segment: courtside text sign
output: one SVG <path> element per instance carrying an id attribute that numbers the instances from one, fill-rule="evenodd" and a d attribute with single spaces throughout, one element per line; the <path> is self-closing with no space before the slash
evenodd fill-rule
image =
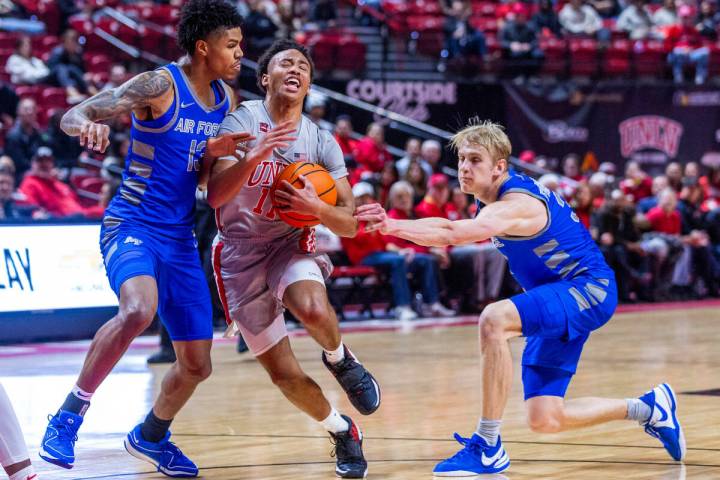
<path id="1" fill-rule="evenodd" d="M 117 306 L 117 300 L 107 281 L 98 243 L 100 225 L 38 225 L 34 226 L 0 226 L 0 315 L 4 312 L 29 311 Z"/>

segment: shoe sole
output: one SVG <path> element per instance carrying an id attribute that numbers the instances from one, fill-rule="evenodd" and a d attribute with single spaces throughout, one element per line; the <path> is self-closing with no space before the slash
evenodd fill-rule
<path id="1" fill-rule="evenodd" d="M 45 461 L 65 469 L 72 469 L 74 465 L 73 463 L 67 463 L 63 461 L 53 457 L 47 453 L 43 448 L 39 452 L 39 457 Z"/>
<path id="2" fill-rule="evenodd" d="M 366 478 L 367 476 L 368 470 L 367 467 L 364 471 L 362 476 L 344 476 L 348 473 L 339 471 L 336 469 L 335 473 L 338 478 Z"/>
<path id="3" fill-rule="evenodd" d="M 478 473 L 467 471 L 443 472 L 433 472 L 433 478 L 466 478 L 470 477 L 475 478 L 482 478 L 483 475 L 493 475 L 498 474 L 508 469 L 504 468 L 499 470 L 491 472 L 486 472 Z"/>
<path id="4" fill-rule="evenodd" d="M 673 422 L 678 430 L 679 434 L 680 452 L 680 458 L 676 461 L 683 461 L 686 455 L 686 442 L 683 430 L 677 418 L 676 409 L 677 411 L 677 404 L 675 392 L 669 384 L 664 383 L 660 385 L 660 388 L 665 390 L 666 395 L 667 395 L 671 402 L 671 410 Z"/>
<path id="5" fill-rule="evenodd" d="M 124 446 L 127 452 L 134 457 L 138 459 L 149 463 L 155 466 L 159 472 L 169 477 L 178 478 L 193 478 L 198 476 L 198 474 L 188 474 L 184 472 L 174 473 L 165 469 L 158 464 L 155 460 L 139 451 L 130 443 L 126 437 L 124 440 Z"/>
<path id="6" fill-rule="evenodd" d="M 491 475 L 498 474 L 507 470 L 510 466 L 510 460 L 503 467 L 496 469 L 492 471 L 478 472 L 465 471 L 461 470 L 457 471 L 439 472 L 433 472 L 433 477 L 441 478 L 456 477 L 454 478 L 471 477 L 476 477 L 484 475 Z"/>

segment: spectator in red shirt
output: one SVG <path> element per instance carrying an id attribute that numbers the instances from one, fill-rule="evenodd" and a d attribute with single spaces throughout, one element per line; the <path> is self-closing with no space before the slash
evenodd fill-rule
<path id="1" fill-rule="evenodd" d="M 358 170 L 362 169 L 364 172 L 380 173 L 384 165 L 392 160 L 391 155 L 387 149 L 384 138 L 384 130 L 383 126 L 377 123 L 371 123 L 368 128 L 367 135 L 357 142 L 354 152 L 355 159 L 358 165 Z M 360 178 L 365 178 L 362 174 Z"/>
<path id="2" fill-rule="evenodd" d="M 418 218 L 439 217 L 455 220 L 459 219 L 459 215 L 453 203 L 448 203 L 450 193 L 448 179 L 446 175 L 439 173 L 432 175 L 428 181 L 428 190 L 423 200 L 415 208 L 415 212 Z"/>
<path id="3" fill-rule="evenodd" d="M 101 218 L 103 214 L 103 207 L 86 208 L 82 206 L 76 193 L 66 184 L 57 179 L 53 154 L 49 148 L 43 146 L 38 149 L 31 162 L 31 168 L 26 174 L 19 188 L 20 192 L 25 196 L 27 203 L 43 209 L 53 216 L 60 217 L 81 216 L 91 218 Z"/>
<path id="4" fill-rule="evenodd" d="M 703 176 L 699 179 L 699 183 L 704 191 L 704 196 L 705 200 L 702 207 L 703 211 L 708 212 L 714 211 L 720 208 L 720 166 L 709 169 L 707 175 Z M 720 237 L 717 238 L 720 242 Z"/>
<path id="5" fill-rule="evenodd" d="M 670 235 L 681 235 L 681 217 L 679 212 L 676 207 L 677 201 L 675 194 L 672 190 L 666 190 L 660 193 L 658 205 L 649 210 L 646 216 L 650 223 L 652 231 L 663 233 Z"/>
<path id="6" fill-rule="evenodd" d="M 709 49 L 703 46 L 702 37 L 695 24 L 695 12 L 693 7 L 683 4 L 677 10 L 680 23 L 667 28 L 666 47 L 669 52 L 668 61 L 672 68 L 675 83 L 683 83 L 683 68 L 685 64 L 694 64 L 696 69 L 695 78 L 695 83 L 699 85 L 705 83 L 708 73 Z"/>
<path id="7" fill-rule="evenodd" d="M 592 232 L 590 229 L 590 222 L 593 211 L 593 201 L 592 192 L 589 186 L 584 183 L 580 183 L 575 191 L 572 203 L 572 206 L 581 222 L 586 228 Z"/>
<path id="8" fill-rule="evenodd" d="M 636 203 L 643 199 L 653 195 L 652 186 L 652 180 L 642 169 L 637 162 L 631 161 L 626 165 L 625 177 L 621 183 L 621 188 L 624 194 L 630 196 L 630 200 L 634 203 Z"/>
<path id="9" fill-rule="evenodd" d="M 402 248 L 389 242 L 379 232 L 365 232 L 365 224 L 360 224 L 355 238 L 341 238 L 342 244 L 351 262 L 376 267 L 385 270 L 389 274 L 395 308 L 395 313 L 398 319 L 405 321 L 417 318 L 417 313 L 411 308 L 412 292 L 408 279 L 408 273 L 412 273 L 414 277 L 421 282 L 424 301 L 431 304 L 437 303 L 438 287 L 437 281 L 438 275 L 437 264 L 430 255 L 419 255 L 411 248 Z M 375 202 L 375 194 L 372 185 L 366 182 L 359 182 L 353 186 L 353 193 L 357 205 Z M 435 315 L 440 313 L 436 308 Z"/>

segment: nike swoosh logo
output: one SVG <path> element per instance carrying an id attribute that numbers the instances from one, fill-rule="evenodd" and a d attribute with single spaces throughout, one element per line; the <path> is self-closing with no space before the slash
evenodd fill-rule
<path id="1" fill-rule="evenodd" d="M 195 104 L 195 102 L 192 102 L 188 103 L 181 103 L 181 108 L 186 108 Z"/>
<path id="2" fill-rule="evenodd" d="M 492 457 L 487 457 L 484 452 L 482 453 L 481 458 L 481 463 L 486 467 L 490 467 L 494 465 L 497 460 L 501 457 L 503 453 L 503 449 L 500 448 Z"/>
<path id="3" fill-rule="evenodd" d="M 656 407 L 657 407 L 661 414 L 661 418 L 656 421 L 661 422 L 662 422 L 668 419 L 668 415 L 666 411 L 660 405 L 656 403 Z"/>

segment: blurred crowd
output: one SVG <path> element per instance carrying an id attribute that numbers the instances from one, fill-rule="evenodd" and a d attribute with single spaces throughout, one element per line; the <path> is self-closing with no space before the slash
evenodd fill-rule
<path id="1" fill-rule="evenodd" d="M 597 41 L 596 48 L 602 50 L 608 47 L 612 39 L 629 39 L 634 41 L 653 40 L 661 41 L 676 83 L 683 82 L 686 67 L 694 67 L 696 84 L 706 83 L 711 52 L 717 42 L 720 17 L 716 0 L 587 0 L 531 0 L 511 0 L 498 3 L 493 10 L 496 20 L 485 17 L 472 17 L 478 12 L 474 4 L 485 3 L 468 0 L 453 0 L 442 3 L 445 18 L 443 30 L 445 41 L 442 60 L 466 56 L 485 58 L 489 52 L 489 39 L 499 44 L 500 51 L 510 73 L 531 74 L 538 72 L 545 56 L 540 41 L 544 39 L 592 39 Z M 643 43 L 636 43 L 626 48 L 643 48 Z"/>

